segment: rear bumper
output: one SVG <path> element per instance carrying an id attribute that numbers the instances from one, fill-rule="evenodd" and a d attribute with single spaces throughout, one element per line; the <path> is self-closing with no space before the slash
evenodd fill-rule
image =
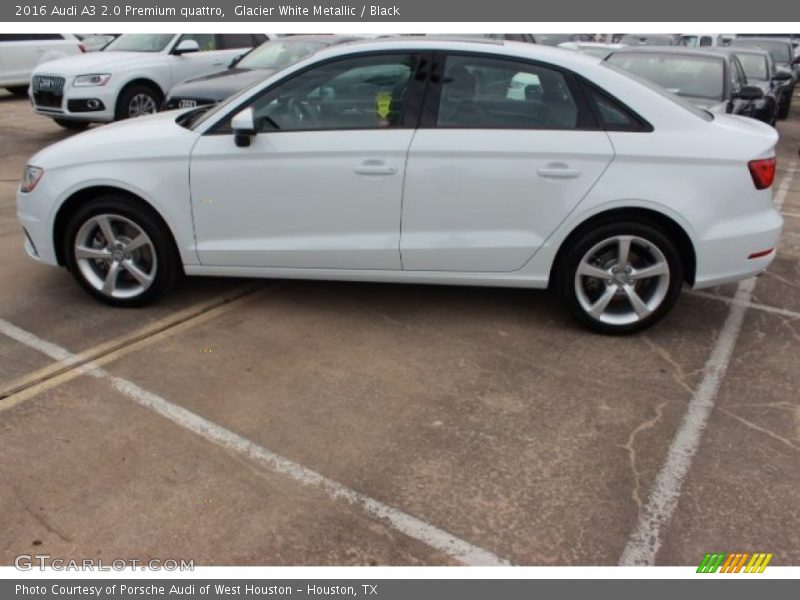
<path id="1" fill-rule="evenodd" d="M 780 213 L 775 208 L 771 207 L 756 214 L 720 222 L 711 230 L 710 235 L 695 246 L 697 265 L 694 289 L 700 289 L 737 281 L 757 275 L 766 270 L 775 257 L 783 223 Z"/>

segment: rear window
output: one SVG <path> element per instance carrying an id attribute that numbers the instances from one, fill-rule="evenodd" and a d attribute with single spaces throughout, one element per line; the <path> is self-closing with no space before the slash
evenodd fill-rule
<path id="1" fill-rule="evenodd" d="M 718 100 L 722 100 L 724 93 L 724 62 L 723 58 L 653 53 L 629 53 L 622 52 L 613 54 L 607 58 L 608 62 L 648 80 L 679 96 Z"/>
<path id="2" fill-rule="evenodd" d="M 791 44 L 787 42 L 764 40 L 752 40 L 744 38 L 745 39 L 735 39 L 731 45 L 735 47 L 742 47 L 759 48 L 768 51 L 775 62 L 786 64 L 792 62 L 792 57 Z"/>
<path id="3" fill-rule="evenodd" d="M 713 114 L 705 110 L 698 108 L 689 102 L 678 96 L 666 90 L 658 85 L 647 79 L 625 70 L 609 62 L 602 62 L 603 66 L 628 77 L 636 81 L 661 96 L 671 101 L 696 116 L 708 122 L 713 121 Z"/>

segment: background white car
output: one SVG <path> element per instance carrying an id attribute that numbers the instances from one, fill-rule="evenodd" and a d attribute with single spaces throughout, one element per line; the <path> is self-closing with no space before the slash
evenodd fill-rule
<path id="1" fill-rule="evenodd" d="M 106 122 L 155 113 L 172 86 L 186 79 L 225 70 L 233 59 L 267 40 L 266 34 L 126 34 L 117 38 L 101 51 L 52 61 L 34 70 L 29 91 L 34 112 L 51 117 L 61 126 L 73 129 L 81 129 L 93 122 Z"/>
<path id="2" fill-rule="evenodd" d="M 39 65 L 48 61 L 67 56 L 80 54 L 83 50 L 78 39 L 70 34 L 28 33 L 15 34 L 11 33 L 0 33 L 0 87 L 4 87 L 13 94 L 20 96 L 26 95 L 32 71 Z"/>
<path id="3" fill-rule="evenodd" d="M 491 44 L 426 38 L 343 44 L 319 51 L 216 106 L 169 112 L 75 136 L 45 149 L 30 160 L 17 196 L 18 216 L 25 230 L 28 254 L 46 263 L 65 265 L 88 292 L 112 305 L 137 306 L 162 294 L 177 274 L 485 285 L 556 289 L 575 317 L 596 330 L 618 333 L 640 330 L 656 322 L 670 310 L 685 283 L 700 288 L 742 279 L 763 271 L 773 259 L 783 220 L 771 202 L 777 132 L 756 120 L 702 112 L 656 86 L 591 57 L 546 46 L 505 42 Z"/>

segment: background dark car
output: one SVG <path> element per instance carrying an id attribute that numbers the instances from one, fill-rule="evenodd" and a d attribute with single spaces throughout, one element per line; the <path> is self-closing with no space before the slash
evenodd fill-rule
<path id="1" fill-rule="evenodd" d="M 763 37 L 738 37 L 731 42 L 731 49 L 742 48 L 757 48 L 769 52 L 778 70 L 787 70 L 792 76 L 783 83 L 778 94 L 778 108 L 777 115 L 782 120 L 788 116 L 795 87 L 800 71 L 800 60 L 794 56 L 794 48 L 789 38 Z"/>
<path id="2" fill-rule="evenodd" d="M 738 58 L 745 72 L 748 84 L 760 86 L 764 92 L 764 99 L 753 102 L 753 113 L 749 115 L 772 125 L 776 123 L 778 110 L 778 98 L 787 81 L 792 77 L 786 70 L 777 70 L 773 59 L 769 52 L 755 48 L 743 47 L 729 48 Z"/>
<path id="3" fill-rule="evenodd" d="M 234 61 L 228 70 L 206 76 L 188 80 L 173 87 L 163 105 L 162 110 L 167 110 L 215 104 L 282 69 L 328 46 L 361 39 L 355 36 L 331 35 L 295 35 L 266 42 Z"/>
<path id="4" fill-rule="evenodd" d="M 609 63 L 655 83 L 701 108 L 711 112 L 749 115 L 754 109 L 754 103 L 763 98 L 763 90 L 758 86 L 749 85 L 741 63 L 734 53 L 727 49 L 711 50 L 699 50 L 682 47 L 626 47 L 615 51 L 605 59 Z"/>

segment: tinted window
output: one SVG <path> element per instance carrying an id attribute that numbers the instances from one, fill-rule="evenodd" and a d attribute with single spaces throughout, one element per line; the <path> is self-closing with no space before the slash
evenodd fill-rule
<path id="1" fill-rule="evenodd" d="M 387 55 L 354 58 L 329 63 L 310 69 L 271 90 L 253 104 L 256 126 L 259 131 L 294 130 L 367 129 L 393 127 L 401 124 L 408 89 L 413 69 L 413 57 L 409 55 Z"/>
<path id="2" fill-rule="evenodd" d="M 253 45 L 253 34 L 219 34 L 221 49 L 229 49 L 248 48 Z"/>
<path id="3" fill-rule="evenodd" d="M 698 44 L 702 47 L 706 46 L 712 46 L 712 38 L 708 36 L 702 36 L 700 40 L 700 44 Z"/>
<path id="4" fill-rule="evenodd" d="M 563 74 L 553 69 L 502 59 L 462 56 L 449 56 L 447 61 L 443 78 L 437 120 L 437 125 L 441 127 L 496 128 L 540 128 L 555 129 L 576 128 L 578 121 L 578 109 Z"/>
<path id="5" fill-rule="evenodd" d="M 605 129 L 612 131 L 649 131 L 653 129 L 647 126 L 640 120 L 635 117 L 629 109 L 619 102 L 596 88 L 587 86 L 587 91 Z"/>
<path id="6" fill-rule="evenodd" d="M 724 64 L 723 58 L 676 55 L 653 53 L 618 52 L 608 57 L 608 62 L 653 82 L 671 92 L 682 96 L 721 100 L 723 96 Z"/>
<path id="7" fill-rule="evenodd" d="M 29 41 L 64 40 L 63 36 L 59 34 L 0 34 L 0 42 Z"/>

